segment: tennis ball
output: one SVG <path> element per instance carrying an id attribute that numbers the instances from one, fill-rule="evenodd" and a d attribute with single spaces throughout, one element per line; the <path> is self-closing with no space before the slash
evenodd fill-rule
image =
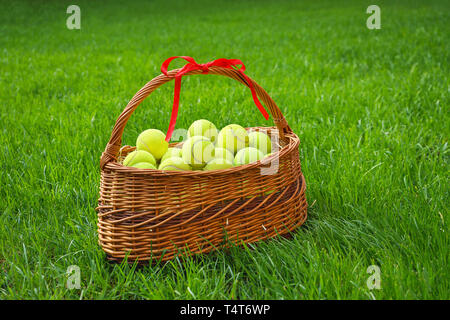
<path id="1" fill-rule="evenodd" d="M 247 147 L 249 142 L 248 135 L 247 131 L 243 127 L 236 124 L 230 124 L 223 128 L 219 133 L 217 140 L 217 147 L 226 148 L 234 154 L 241 149 Z"/>
<path id="2" fill-rule="evenodd" d="M 233 163 L 230 161 L 226 159 L 220 158 L 214 158 L 206 164 L 206 166 L 202 169 L 206 171 L 208 170 L 212 170 L 227 169 L 233 167 Z"/>
<path id="3" fill-rule="evenodd" d="M 249 147 L 253 147 L 258 149 L 259 150 L 264 154 L 270 153 L 271 151 L 272 146 L 271 145 L 271 141 L 270 137 L 266 134 L 262 132 L 255 131 L 250 133 L 249 134 Z"/>
<path id="4" fill-rule="evenodd" d="M 156 168 L 152 163 L 144 162 L 138 162 L 140 163 L 136 163 L 132 165 L 131 166 L 131 167 L 145 169 L 156 169 Z"/>
<path id="5" fill-rule="evenodd" d="M 188 138 L 195 136 L 203 136 L 209 139 L 213 144 L 217 138 L 218 132 L 217 128 L 216 127 L 213 123 L 209 121 L 204 119 L 199 119 L 201 120 L 197 120 L 192 123 L 188 130 Z"/>
<path id="6" fill-rule="evenodd" d="M 199 169 L 203 167 L 208 162 L 213 158 L 214 146 L 208 138 L 201 136 L 194 136 L 185 141 L 182 148 L 182 157 L 185 162 L 190 165 L 195 169 Z"/>
<path id="7" fill-rule="evenodd" d="M 161 162 L 158 169 L 161 170 L 174 170 L 178 171 L 187 170 L 191 170 L 191 168 L 182 158 L 173 156 L 175 157 L 172 157 L 168 158 Z"/>
<path id="8" fill-rule="evenodd" d="M 156 160 L 159 160 L 166 152 L 168 148 L 168 142 L 165 141 L 166 136 L 160 130 L 154 129 L 149 129 L 142 132 L 138 137 L 136 142 L 136 146 L 137 150 L 143 150 L 149 152 L 154 156 Z"/>
<path id="9" fill-rule="evenodd" d="M 154 166 L 156 166 L 156 161 L 153 155 L 150 153 L 146 151 L 142 150 L 136 150 L 132 152 L 131 152 L 127 155 L 123 161 L 123 165 L 126 166 L 133 166 L 133 164 L 140 163 L 146 163 L 144 162 L 150 163 Z"/>
<path id="10" fill-rule="evenodd" d="M 182 152 L 180 148 L 176 148 L 170 147 L 162 157 L 160 161 L 161 163 L 165 160 L 172 157 L 180 157 L 181 159 L 182 153 Z"/>
<path id="11" fill-rule="evenodd" d="M 231 164 L 234 160 L 234 154 L 229 151 L 228 149 L 218 147 L 214 149 L 214 158 L 221 159 L 225 159 L 231 162 Z"/>
<path id="12" fill-rule="evenodd" d="M 234 160 L 234 165 L 237 166 L 251 163 L 260 160 L 264 157 L 264 154 L 259 150 L 255 148 L 251 147 L 247 147 L 247 148 L 242 149 L 239 151 L 237 153 Z"/>

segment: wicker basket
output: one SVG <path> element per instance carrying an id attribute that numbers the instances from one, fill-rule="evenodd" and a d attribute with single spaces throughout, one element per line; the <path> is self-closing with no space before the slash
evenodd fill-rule
<path id="1" fill-rule="evenodd" d="M 290 128 L 280 110 L 266 92 L 255 82 L 249 78 L 258 96 L 270 110 L 275 126 L 251 128 L 246 130 L 260 130 L 279 137 L 280 151 L 258 162 L 223 170 L 205 171 L 164 171 L 132 168 L 121 165 L 120 159 L 135 148 L 128 146 L 121 148 L 122 133 L 129 118 L 140 103 L 159 86 L 173 79 L 178 69 L 156 77 L 139 90 L 119 117 L 100 161 L 101 175 L 99 204 L 97 208 L 99 243 L 111 261 L 122 261 L 126 256 L 129 262 L 151 260 L 168 260 L 179 254 L 189 255 L 207 252 L 230 245 L 250 243 L 288 233 L 301 225 L 307 217 L 307 205 L 305 197 L 305 181 L 301 171 L 298 148 L 300 141 Z M 223 75 L 236 80 L 247 86 L 247 81 L 237 70 L 211 66 L 209 74 Z M 261 174 L 261 170 L 278 162 L 278 168 L 271 174 Z M 201 74 L 202 70 L 194 70 L 185 75 Z"/>

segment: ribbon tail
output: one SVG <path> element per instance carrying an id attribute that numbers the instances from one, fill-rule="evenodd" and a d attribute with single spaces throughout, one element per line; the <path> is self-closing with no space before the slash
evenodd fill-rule
<path id="1" fill-rule="evenodd" d="M 169 127 L 166 136 L 166 141 L 169 142 L 173 133 L 176 123 L 178 112 L 180 95 L 181 81 L 181 77 L 176 77 L 175 79 L 174 92 L 174 99 Z"/>
<path id="2" fill-rule="evenodd" d="M 250 79 L 241 71 L 240 73 L 243 75 L 247 82 L 251 91 L 252 96 L 255 104 L 263 116 L 264 116 L 265 120 L 267 120 L 269 119 L 269 115 L 268 113 L 262 105 L 257 96 L 256 92 L 252 83 Z"/>
<path id="3" fill-rule="evenodd" d="M 252 88 L 251 87 L 251 91 L 254 102 L 264 117 L 266 121 L 267 120 L 269 119 L 269 115 L 268 113 L 262 105 L 259 100 L 254 89 Z"/>

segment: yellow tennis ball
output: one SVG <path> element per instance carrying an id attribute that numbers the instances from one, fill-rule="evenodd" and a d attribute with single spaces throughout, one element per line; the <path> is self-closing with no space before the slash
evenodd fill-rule
<path id="1" fill-rule="evenodd" d="M 225 148 L 222 148 L 218 147 L 214 149 L 214 158 L 221 159 L 225 159 L 231 162 L 231 164 L 234 160 L 234 156 L 232 152 Z"/>
<path id="2" fill-rule="evenodd" d="M 206 163 L 213 159 L 214 146 L 208 138 L 201 136 L 194 136 L 185 141 L 182 148 L 182 157 L 184 161 L 195 169 L 199 169 L 205 166 Z"/>
<path id="3" fill-rule="evenodd" d="M 180 157 L 180 159 L 182 155 L 182 151 L 181 148 L 176 148 L 170 147 L 162 157 L 160 161 L 162 162 L 167 159 L 173 157 Z"/>
<path id="4" fill-rule="evenodd" d="M 233 167 L 233 163 L 230 161 L 226 159 L 220 158 L 214 158 L 206 164 L 203 170 L 207 171 L 208 170 L 212 170 L 227 169 Z"/>
<path id="5" fill-rule="evenodd" d="M 271 141 L 270 137 L 266 134 L 262 132 L 255 131 L 249 133 L 249 147 L 253 147 L 259 150 L 264 154 L 270 153 L 272 148 Z"/>
<path id="6" fill-rule="evenodd" d="M 140 163 L 136 163 L 132 165 L 131 166 L 131 167 L 145 169 L 156 169 L 156 168 L 152 163 L 144 162 L 138 162 Z"/>
<path id="7" fill-rule="evenodd" d="M 209 139 L 213 144 L 217 138 L 218 132 L 217 128 L 216 127 L 213 123 L 209 121 L 204 119 L 199 119 L 201 120 L 197 120 L 192 123 L 188 130 L 188 138 L 195 136 L 203 136 Z"/>
<path id="8" fill-rule="evenodd" d="M 259 150 L 255 148 L 251 147 L 247 147 L 247 148 L 242 149 L 239 151 L 237 153 L 234 160 L 234 165 L 237 166 L 247 164 L 260 160 L 264 157 L 264 154 Z"/>
<path id="9" fill-rule="evenodd" d="M 191 170 L 191 168 L 182 158 L 178 157 L 170 157 L 161 162 L 158 169 L 161 170 L 174 170 L 178 171 L 187 170 Z"/>
<path id="10" fill-rule="evenodd" d="M 242 127 L 236 124 L 232 124 L 223 128 L 219 133 L 217 140 L 217 147 L 226 148 L 234 154 L 238 151 L 248 146 L 249 139 L 248 138 L 248 134 L 246 130 Z"/>
<path id="11" fill-rule="evenodd" d="M 166 136 L 162 131 L 155 129 L 149 129 L 142 132 L 138 137 L 136 142 L 136 146 L 137 150 L 143 150 L 149 152 L 154 156 L 156 160 L 159 160 L 166 152 L 168 148 L 168 142 L 165 141 Z"/>
<path id="12" fill-rule="evenodd" d="M 132 152 L 131 152 L 127 155 L 123 161 L 123 165 L 126 166 L 133 166 L 133 164 L 145 162 L 150 163 L 154 166 L 156 166 L 156 161 L 153 155 L 150 153 L 146 151 L 142 150 L 136 150 Z"/>

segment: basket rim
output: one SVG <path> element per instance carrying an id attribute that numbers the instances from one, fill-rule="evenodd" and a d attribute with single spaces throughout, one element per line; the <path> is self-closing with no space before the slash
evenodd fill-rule
<path id="1" fill-rule="evenodd" d="M 269 156 L 255 162 L 226 169 L 220 169 L 204 171 L 202 170 L 186 170 L 180 171 L 172 170 L 144 169 L 125 166 L 116 160 L 108 162 L 102 170 L 113 171 L 135 175 L 149 175 L 162 177 L 173 176 L 183 176 L 187 177 L 198 176 L 205 176 L 219 174 L 227 174 L 265 166 L 271 162 L 277 156 L 281 158 L 292 152 L 296 148 L 298 148 L 300 141 L 299 137 L 292 131 L 284 134 L 285 139 L 289 140 L 288 144 L 283 147 Z M 246 130 L 253 128 L 276 129 L 276 127 L 248 127 Z"/>

